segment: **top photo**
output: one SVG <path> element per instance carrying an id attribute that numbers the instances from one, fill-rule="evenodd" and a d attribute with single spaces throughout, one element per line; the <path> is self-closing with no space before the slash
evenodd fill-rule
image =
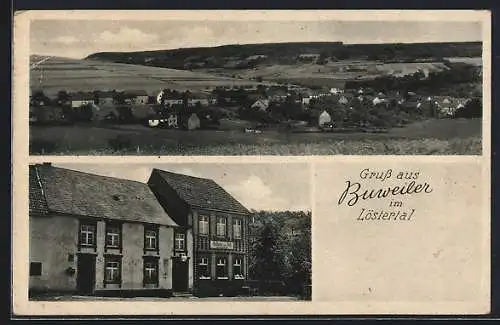
<path id="1" fill-rule="evenodd" d="M 433 14 L 407 13 L 320 12 L 244 12 L 166 13 L 158 12 L 96 15 L 99 13 L 74 11 L 61 14 L 34 15 L 29 20 L 29 70 L 24 67 L 29 80 L 29 99 L 24 97 L 24 111 L 29 122 L 29 155 L 78 155 L 205 156 L 278 155 L 292 156 L 327 155 L 480 155 L 484 154 L 485 128 L 489 132 L 489 110 L 483 109 L 489 87 L 485 59 L 490 57 L 489 21 L 484 20 L 485 15 L 462 15 L 464 19 L 437 11 Z"/>

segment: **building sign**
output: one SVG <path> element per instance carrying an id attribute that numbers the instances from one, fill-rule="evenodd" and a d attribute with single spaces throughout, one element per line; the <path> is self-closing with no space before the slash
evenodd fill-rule
<path id="1" fill-rule="evenodd" d="M 234 249 L 234 244 L 233 242 L 217 241 L 210 241 L 210 248 L 215 249 L 225 249 L 230 250 Z"/>

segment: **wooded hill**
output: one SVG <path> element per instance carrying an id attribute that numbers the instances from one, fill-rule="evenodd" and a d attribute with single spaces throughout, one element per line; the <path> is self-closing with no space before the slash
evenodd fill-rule
<path id="1" fill-rule="evenodd" d="M 100 52 L 89 55 L 86 60 L 96 60 L 179 69 L 202 67 L 221 68 L 229 61 L 241 60 L 246 62 L 251 61 L 255 64 L 265 63 L 274 64 L 292 63 L 303 55 L 320 54 L 320 62 L 327 58 L 334 60 L 361 59 L 390 61 L 395 60 L 410 61 L 418 59 L 438 59 L 446 57 L 480 57 L 482 53 L 482 42 L 424 43 L 372 44 L 344 44 L 340 42 L 305 42 L 303 43 L 275 43 L 232 45 L 213 47 L 183 48 L 168 50 L 129 52 Z M 246 63 L 240 68 L 249 68 Z M 252 58 L 252 56 L 264 56 L 262 57 Z"/>

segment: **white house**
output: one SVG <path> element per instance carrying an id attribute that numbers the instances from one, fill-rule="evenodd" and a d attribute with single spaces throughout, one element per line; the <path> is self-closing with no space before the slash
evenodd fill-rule
<path id="1" fill-rule="evenodd" d="M 187 122 L 187 126 L 188 130 L 192 130 L 200 128 L 200 120 L 196 114 L 194 112 L 189 118 Z"/>
<path id="2" fill-rule="evenodd" d="M 318 125 L 321 127 L 325 125 L 327 123 L 331 123 L 332 121 L 331 115 L 325 110 L 319 115 L 318 120 Z"/>
<path id="3" fill-rule="evenodd" d="M 93 95 L 94 94 L 86 93 L 76 93 L 71 96 L 71 106 L 72 108 L 76 108 L 89 104 L 94 103 L 95 99 Z"/>
<path id="4" fill-rule="evenodd" d="M 257 99 L 251 106 L 252 108 L 256 108 L 263 111 L 267 110 L 269 106 L 269 100 L 267 99 Z"/>
<path id="5" fill-rule="evenodd" d="M 329 94 L 339 94 L 344 93 L 343 89 L 342 89 L 338 87 L 332 87 L 329 92 L 331 93 Z"/>
<path id="6" fill-rule="evenodd" d="M 339 104 L 345 105 L 349 103 L 349 101 L 346 96 L 341 96 L 338 101 Z"/>

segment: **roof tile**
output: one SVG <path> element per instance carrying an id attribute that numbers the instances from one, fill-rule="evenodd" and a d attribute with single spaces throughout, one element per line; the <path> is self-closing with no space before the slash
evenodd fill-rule
<path id="1" fill-rule="evenodd" d="M 245 207 L 213 180 L 209 179 L 195 177 L 154 169 L 152 173 L 157 173 L 179 196 L 184 201 L 189 205 L 207 209 L 212 209 L 243 214 L 249 214 L 249 211 Z"/>
<path id="2" fill-rule="evenodd" d="M 30 166 L 30 171 L 36 169 L 40 178 L 40 183 L 44 191 L 48 210 L 68 214 L 120 220 L 158 224 L 168 226 L 178 226 L 164 210 L 150 189 L 146 184 L 134 181 L 96 175 L 57 167 L 42 165 Z M 33 201 L 29 206 L 38 204 L 35 190 L 32 195 Z M 30 177 L 30 182 L 35 180 Z M 30 189 L 35 187 L 30 184 Z"/>

